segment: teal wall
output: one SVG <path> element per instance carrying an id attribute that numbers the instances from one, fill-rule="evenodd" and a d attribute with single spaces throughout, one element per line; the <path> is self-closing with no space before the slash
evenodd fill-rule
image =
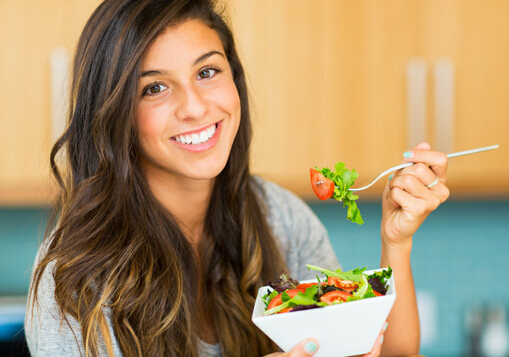
<path id="1" fill-rule="evenodd" d="M 467 356 L 467 348 L 465 318 L 466 311 L 479 306 L 501 305 L 507 308 L 509 304 L 509 286 L 505 281 L 505 271 L 509 262 L 509 201 L 447 201 L 428 217 L 415 235 L 412 253 L 412 266 L 417 292 L 436 302 L 435 309 L 433 329 L 429 334 L 434 337 L 422 346 L 421 353 L 428 356 Z M 379 264 L 381 207 L 379 203 L 367 202 L 358 202 L 365 224 L 359 226 L 346 220 L 346 212 L 342 204 L 330 203 L 313 203 L 311 207 L 321 219 L 328 230 L 334 248 L 344 269 L 367 266 L 375 267 Z"/>
<path id="2" fill-rule="evenodd" d="M 26 294 L 29 285 L 31 269 L 37 250 L 39 242 L 43 235 L 48 211 L 40 208 L 24 209 L 14 209 L 2 208 L 0 211 L 0 296 L 11 295 L 21 295 Z"/>
<path id="3" fill-rule="evenodd" d="M 509 306 L 509 285 L 502 279 L 509 260 L 509 200 L 499 201 L 448 201 L 431 214 L 415 236 L 412 256 L 414 277 L 417 291 L 426 294 L 436 301 L 436 317 L 432 339 L 423 346 L 421 353 L 430 356 L 461 356 L 466 354 L 464 315 L 471 306 L 496 302 Z M 0 296 L 25 294 L 28 288 L 30 271 L 48 212 L 43 209 L 6 209 L 0 209 Z M 329 232 L 333 246 L 344 268 L 367 267 L 378 267 L 380 251 L 379 233 L 381 214 L 379 202 L 362 202 L 358 204 L 366 224 L 359 226 L 346 220 L 346 211 L 341 204 L 310 202 L 311 207 L 321 219 Z"/>

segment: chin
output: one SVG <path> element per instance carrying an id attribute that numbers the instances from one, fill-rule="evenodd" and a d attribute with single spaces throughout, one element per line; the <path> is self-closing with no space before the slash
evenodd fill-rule
<path id="1" fill-rule="evenodd" d="M 201 167 L 198 169 L 195 167 L 194 169 L 190 170 L 191 174 L 190 176 L 193 178 L 198 179 L 205 179 L 203 180 L 211 179 L 215 179 L 224 169 L 226 165 L 226 161 L 224 164 L 220 164 L 212 165 L 208 167 Z"/>

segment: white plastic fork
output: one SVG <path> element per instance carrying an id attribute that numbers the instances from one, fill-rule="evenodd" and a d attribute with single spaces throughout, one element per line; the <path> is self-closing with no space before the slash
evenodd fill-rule
<path id="1" fill-rule="evenodd" d="M 415 163 L 409 162 L 392 167 L 386 170 L 381 173 L 372 181 L 368 185 L 358 188 L 349 188 L 350 191 L 354 192 L 364 190 L 370 187 L 374 184 L 381 178 L 386 175 L 390 173 L 410 166 Z M 454 153 L 447 154 L 447 157 L 450 158 L 460 156 L 467 155 L 480 152 L 497 149 L 500 145 L 495 145 L 474 149 L 462 151 Z"/>

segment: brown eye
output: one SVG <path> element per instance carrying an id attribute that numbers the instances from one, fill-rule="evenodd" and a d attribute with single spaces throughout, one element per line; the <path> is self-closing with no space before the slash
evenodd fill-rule
<path id="1" fill-rule="evenodd" d="M 205 78 L 209 78 L 211 75 L 210 70 L 205 70 L 201 71 L 199 75 L 200 77 L 200 78 L 204 79 Z"/>
<path id="2" fill-rule="evenodd" d="M 159 93 L 161 89 L 160 85 L 154 85 L 149 88 L 149 92 L 152 94 L 154 94 Z"/>
<path id="3" fill-rule="evenodd" d="M 219 71 L 218 69 L 210 68 L 205 68 L 198 73 L 198 78 L 201 79 L 208 79 L 214 76 Z"/>
<path id="4" fill-rule="evenodd" d="M 160 83 L 155 83 L 150 85 L 145 89 L 144 94 L 147 95 L 152 96 L 157 95 L 167 89 L 168 88 L 164 85 Z"/>

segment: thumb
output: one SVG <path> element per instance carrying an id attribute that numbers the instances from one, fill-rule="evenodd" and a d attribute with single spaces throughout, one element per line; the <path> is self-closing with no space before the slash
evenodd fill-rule
<path id="1" fill-rule="evenodd" d="M 315 355 L 317 352 L 319 347 L 318 342 L 314 339 L 310 339 L 303 341 L 300 343 L 289 352 L 288 356 L 291 357 L 307 357 Z"/>

